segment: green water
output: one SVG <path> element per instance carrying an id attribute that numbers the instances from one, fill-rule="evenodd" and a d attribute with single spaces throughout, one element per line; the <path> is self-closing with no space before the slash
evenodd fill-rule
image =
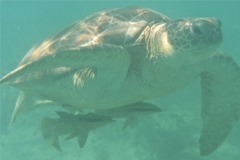
<path id="1" fill-rule="evenodd" d="M 191 83 L 186 89 L 175 94 L 157 99 L 149 100 L 153 103 L 159 105 L 163 112 L 159 114 L 142 118 L 133 129 L 121 130 L 122 122 L 118 122 L 99 129 L 94 132 L 90 133 L 86 146 L 80 150 L 75 140 L 63 142 L 65 141 L 60 141 L 64 152 L 60 153 L 49 146 L 42 138 L 39 131 L 39 123 L 41 118 L 54 112 L 55 108 L 48 109 L 44 108 L 38 110 L 30 113 L 23 117 L 9 130 L 7 128 L 18 92 L 17 90 L 7 86 L 1 86 L 0 90 L 1 96 L 0 110 L 1 116 L 1 127 L 0 160 L 95 160 L 205 160 L 236 160 L 240 159 L 240 123 L 238 123 L 227 139 L 219 149 L 211 155 L 206 157 L 199 156 L 198 147 L 198 139 L 200 134 L 201 124 L 201 119 L 200 115 L 201 109 L 199 81 Z M 191 17 L 216 17 L 222 20 L 224 40 L 221 49 L 227 52 L 240 64 L 240 53 L 239 49 L 240 39 L 240 1 L 192 1 L 103 1 L 10 1 L 0 0 L 0 25 L 1 29 L 0 34 L 0 77 L 14 69 L 22 58 L 32 46 L 40 42 L 45 38 L 75 21 L 83 18 L 94 12 L 109 9 L 130 6 L 139 6 L 153 9 L 162 13 L 173 19 Z"/>

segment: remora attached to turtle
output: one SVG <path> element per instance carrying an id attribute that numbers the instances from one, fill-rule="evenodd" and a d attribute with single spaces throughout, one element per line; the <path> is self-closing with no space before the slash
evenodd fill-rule
<path id="1" fill-rule="evenodd" d="M 93 113 L 75 115 L 64 112 L 57 111 L 59 112 L 56 113 L 60 116 L 59 117 L 58 119 L 48 118 L 44 118 L 42 121 L 41 127 L 42 133 L 43 138 L 48 141 L 50 145 L 54 146 L 57 150 L 61 151 L 61 148 L 59 144 L 59 137 L 62 136 L 68 136 L 64 139 L 68 140 L 76 137 L 78 139 L 78 143 L 81 148 L 85 146 L 88 136 L 89 132 L 112 122 L 113 122 L 112 118 L 107 116 L 93 114 Z"/>
<path id="2" fill-rule="evenodd" d="M 143 8 L 124 8 L 105 11 L 94 14 L 79 22 L 75 23 L 36 46 L 24 57 L 18 68 L 6 75 L 0 80 L 0 84 L 8 84 L 18 88 L 22 91 L 16 105 L 12 119 L 24 112 L 30 110 L 35 100 L 33 96 L 42 101 L 46 100 L 74 108 L 78 110 L 87 107 L 92 109 L 111 108 L 123 106 L 166 95 L 174 92 L 186 86 L 191 82 L 199 77 L 201 78 L 202 100 L 202 129 L 200 139 L 200 149 L 201 155 L 208 155 L 217 149 L 226 138 L 239 118 L 240 110 L 240 69 L 234 60 L 229 55 L 217 50 L 222 41 L 221 22 L 215 18 L 192 18 L 172 20 L 163 15 L 151 10 Z"/>
<path id="3" fill-rule="evenodd" d="M 48 141 L 49 144 L 53 146 L 58 150 L 61 151 L 61 148 L 59 144 L 59 136 L 66 136 L 65 141 L 73 138 L 77 138 L 79 146 L 83 148 L 87 140 L 89 132 L 110 123 L 114 121 L 113 119 L 126 119 L 123 128 L 124 129 L 129 126 L 133 128 L 138 118 L 162 111 L 158 107 L 152 104 L 144 102 L 140 102 L 134 104 L 108 109 L 97 110 L 93 113 L 81 114 L 72 114 L 60 111 L 55 112 L 60 116 L 56 119 L 52 118 L 45 118 L 42 120 L 41 129 L 43 138 Z"/>
<path id="4" fill-rule="evenodd" d="M 109 116 L 113 118 L 114 119 L 125 119 L 125 122 L 122 129 L 129 127 L 133 128 L 135 126 L 136 122 L 139 117 L 145 117 L 145 116 L 160 112 L 161 112 L 161 109 L 157 106 L 153 104 L 144 102 L 139 102 L 133 104 L 122 106 L 114 108 L 106 109 L 100 109 L 95 111 L 94 113 L 101 115 Z"/>

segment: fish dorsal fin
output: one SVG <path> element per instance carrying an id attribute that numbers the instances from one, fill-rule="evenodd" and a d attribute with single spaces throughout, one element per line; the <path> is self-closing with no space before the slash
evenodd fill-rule
<path id="1" fill-rule="evenodd" d="M 50 146 L 54 146 L 53 147 L 60 152 L 62 152 L 62 150 L 59 143 L 59 139 L 56 135 L 56 137 L 48 137 L 46 140 Z"/>
<path id="2" fill-rule="evenodd" d="M 122 128 L 123 129 L 125 129 L 129 127 L 132 128 L 134 128 L 136 124 L 137 120 L 137 116 L 134 116 L 130 117 L 126 119 Z"/>
<path id="3" fill-rule="evenodd" d="M 82 132 L 78 137 L 78 144 L 80 148 L 83 148 L 85 146 L 88 136 L 89 132 Z"/>
<path id="4" fill-rule="evenodd" d="M 58 150 L 58 151 L 62 152 L 62 150 L 59 144 L 59 140 L 60 139 L 56 138 L 51 140 L 54 140 L 52 142 L 52 146 Z"/>

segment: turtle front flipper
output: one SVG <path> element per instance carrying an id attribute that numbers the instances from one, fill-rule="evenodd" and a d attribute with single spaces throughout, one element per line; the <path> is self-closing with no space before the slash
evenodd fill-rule
<path id="1" fill-rule="evenodd" d="M 130 64 L 130 57 L 128 53 L 124 48 L 120 46 L 112 45 L 104 44 L 106 45 L 99 45 L 87 46 L 76 48 L 57 51 L 54 53 L 47 53 L 43 56 L 36 60 L 23 64 L 15 70 L 11 72 L 5 76 L 0 80 L 0 84 L 10 84 L 19 83 L 22 79 L 25 80 L 29 78 L 27 75 L 35 74 L 38 72 L 54 69 L 61 67 L 65 67 L 84 68 L 88 67 L 93 68 L 97 68 L 98 73 L 107 68 L 112 68 L 114 76 L 115 74 L 124 79 L 126 75 L 128 68 Z M 112 75 L 112 73 L 108 75 L 110 76 Z"/>
<path id="2" fill-rule="evenodd" d="M 203 123 L 201 136 L 199 141 L 200 143 L 200 149 L 201 155 L 208 155 L 215 151 L 219 147 L 229 134 L 237 121 L 238 121 L 240 113 L 240 69 L 234 61 L 229 56 L 222 53 L 218 53 L 211 58 L 205 66 L 208 70 L 201 74 L 202 98 L 202 113 Z"/>

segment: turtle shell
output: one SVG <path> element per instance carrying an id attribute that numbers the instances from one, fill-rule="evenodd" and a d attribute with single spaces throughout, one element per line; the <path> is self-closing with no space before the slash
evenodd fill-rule
<path id="1" fill-rule="evenodd" d="M 156 23 L 164 23 L 170 20 L 167 17 L 159 13 L 149 9 L 132 7 L 130 8 L 116 9 L 105 11 L 100 12 L 92 15 L 81 21 L 78 21 L 42 42 L 42 43 L 32 48 L 19 65 L 25 64 L 32 61 L 37 61 L 41 57 L 45 55 L 52 54 L 65 50 L 69 50 L 78 49 L 82 47 L 101 44 L 107 44 L 118 45 L 122 46 L 134 44 L 135 41 L 146 27 L 146 26 L 150 26 Z"/>

